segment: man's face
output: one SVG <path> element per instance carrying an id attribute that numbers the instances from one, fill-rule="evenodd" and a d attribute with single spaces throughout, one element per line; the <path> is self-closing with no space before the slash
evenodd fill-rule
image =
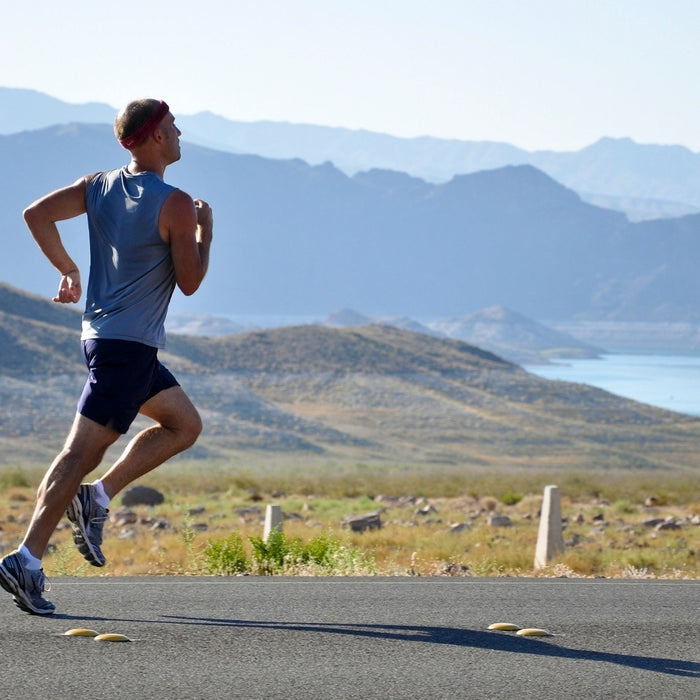
<path id="1" fill-rule="evenodd" d="M 158 127 L 163 135 L 163 140 L 169 156 L 169 162 L 175 162 L 181 158 L 181 152 L 179 140 L 181 132 L 175 125 L 175 117 L 169 112 L 162 120 Z"/>

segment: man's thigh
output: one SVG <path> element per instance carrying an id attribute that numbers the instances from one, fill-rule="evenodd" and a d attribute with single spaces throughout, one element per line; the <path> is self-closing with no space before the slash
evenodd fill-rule
<path id="1" fill-rule="evenodd" d="M 121 433 L 126 433 L 144 403 L 161 391 L 177 384 L 177 380 L 157 359 L 157 349 L 135 342 L 110 339 L 83 340 L 82 346 L 89 374 L 78 403 L 78 410 L 80 414 L 104 426 L 109 426 Z"/>
<path id="2" fill-rule="evenodd" d="M 77 412 L 64 447 L 82 457 L 87 462 L 98 464 L 102 458 L 106 449 L 118 439 L 121 434 L 109 425 L 105 426 Z"/>
<path id="3" fill-rule="evenodd" d="M 158 393 L 142 405 L 140 412 L 144 415 L 156 421 L 165 427 L 175 429 L 194 428 L 202 424 L 197 410 L 183 389 L 179 386 L 173 386 Z"/>

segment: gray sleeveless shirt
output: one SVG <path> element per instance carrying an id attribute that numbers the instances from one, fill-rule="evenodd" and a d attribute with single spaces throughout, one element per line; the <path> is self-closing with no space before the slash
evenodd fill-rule
<path id="1" fill-rule="evenodd" d="M 175 188 L 167 184 L 155 173 L 145 172 L 132 175 L 124 168 L 98 174 L 87 184 L 86 201 L 90 242 L 90 269 L 81 339 L 108 338 L 134 341 L 158 348 L 166 346 L 164 324 L 169 302 L 175 286 L 175 276 L 169 245 L 162 240 L 158 228 L 160 210 L 167 197 Z"/>

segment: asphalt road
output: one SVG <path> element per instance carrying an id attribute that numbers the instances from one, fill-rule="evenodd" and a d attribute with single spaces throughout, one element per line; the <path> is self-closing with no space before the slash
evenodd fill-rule
<path id="1" fill-rule="evenodd" d="M 428 578 L 217 578 L 156 577 L 56 579 L 48 596 L 57 606 L 56 614 L 47 618 L 29 616 L 14 607 L 8 594 L 0 595 L 1 698 L 10 698 L 419 698 L 700 698 L 700 582 L 635 580 Z M 554 636 L 533 638 L 486 630 L 491 623 L 504 621 L 549 630 Z M 132 639 L 130 643 L 98 642 L 91 638 L 63 636 L 66 629 L 88 627 L 102 633 L 121 633 Z"/>

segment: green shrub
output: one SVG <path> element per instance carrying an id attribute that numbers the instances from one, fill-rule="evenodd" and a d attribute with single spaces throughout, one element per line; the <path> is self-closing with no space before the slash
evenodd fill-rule
<path id="1" fill-rule="evenodd" d="M 494 557 L 483 557 L 477 560 L 470 560 L 467 565 L 469 570 L 473 576 L 485 577 L 492 576 L 499 576 L 503 573 L 504 569 L 503 565 Z"/>
<path id="2" fill-rule="evenodd" d="M 296 542 L 292 544 L 289 542 L 281 529 L 276 528 L 271 531 L 267 540 L 256 536 L 249 537 L 253 549 L 252 556 L 253 569 L 255 574 L 271 575 L 279 573 L 284 569 L 285 559 L 289 556 L 291 551 L 299 546 Z"/>
<path id="3" fill-rule="evenodd" d="M 627 567 L 631 567 L 637 570 L 652 571 L 662 569 L 661 556 L 658 552 L 651 550 L 645 550 L 643 551 L 636 551 L 626 552 L 619 557 L 620 564 Z"/>
<path id="4" fill-rule="evenodd" d="M 518 503 L 522 500 L 524 496 L 522 493 L 518 493 L 508 492 L 501 496 L 500 500 L 503 505 L 510 506 L 516 505 Z"/>
<path id="5" fill-rule="evenodd" d="M 222 540 L 209 541 L 204 552 L 205 565 L 210 573 L 225 575 L 244 573 L 251 573 L 259 575 L 370 575 L 376 573 L 372 557 L 356 548 L 346 546 L 338 539 L 333 538 L 330 533 L 323 533 L 304 543 L 299 537 L 288 538 L 282 530 L 276 529 L 271 532 L 267 540 L 257 536 L 248 537 L 251 547 L 250 559 L 246 555 L 244 544 L 237 532 Z"/>
<path id="6" fill-rule="evenodd" d="M 630 514 L 634 513 L 638 510 L 635 505 L 631 503 L 629 499 L 618 499 L 613 505 L 614 510 L 619 513 L 624 514 Z"/>
<path id="7" fill-rule="evenodd" d="M 329 566 L 333 562 L 336 552 L 340 549 L 341 543 L 336 539 L 331 537 L 330 533 L 324 533 L 315 537 L 306 545 L 304 553 L 305 559 L 304 563 L 311 563 L 323 567 Z"/>
<path id="8" fill-rule="evenodd" d="M 223 540 L 209 541 L 204 553 L 207 568 L 210 573 L 221 575 L 232 575 L 244 573 L 250 570 L 250 563 L 246 555 L 244 544 L 238 533 L 233 533 Z"/>
<path id="9" fill-rule="evenodd" d="M 13 467 L 15 468 L 5 469 L 0 472 L 0 488 L 5 489 L 15 487 L 25 488 L 30 486 L 29 478 L 21 467 Z"/>

